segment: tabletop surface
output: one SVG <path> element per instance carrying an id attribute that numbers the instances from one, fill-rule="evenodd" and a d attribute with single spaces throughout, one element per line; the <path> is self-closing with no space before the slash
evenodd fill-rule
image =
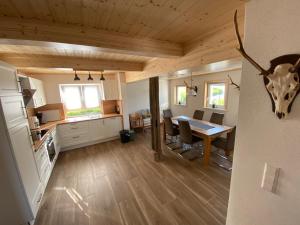
<path id="1" fill-rule="evenodd" d="M 178 125 L 178 120 L 185 120 L 189 121 L 191 129 L 195 132 L 201 134 L 208 136 L 212 136 L 226 132 L 228 132 L 233 128 L 228 126 L 211 123 L 207 121 L 194 119 L 186 116 L 178 116 L 172 118 L 172 122 L 177 125 Z"/>

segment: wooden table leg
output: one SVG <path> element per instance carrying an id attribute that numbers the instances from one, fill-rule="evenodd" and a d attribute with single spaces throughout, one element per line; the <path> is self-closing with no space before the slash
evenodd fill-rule
<path id="1" fill-rule="evenodd" d="M 209 137 L 205 137 L 204 140 L 204 166 L 208 166 L 209 164 L 211 149 L 211 143 L 212 139 Z"/>
<path id="2" fill-rule="evenodd" d="M 166 141 L 166 134 L 165 123 L 163 121 L 163 140 Z"/>

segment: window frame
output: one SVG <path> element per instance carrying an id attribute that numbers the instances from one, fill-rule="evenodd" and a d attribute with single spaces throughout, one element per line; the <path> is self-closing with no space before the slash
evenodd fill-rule
<path id="1" fill-rule="evenodd" d="M 175 100 L 174 104 L 180 106 L 187 106 L 187 86 L 185 85 L 176 85 L 175 88 L 175 97 L 174 95 L 175 99 L 173 100 Z M 177 92 L 178 94 L 178 87 L 185 87 L 186 91 L 186 97 L 185 104 L 179 104 L 178 97 Z"/>
<path id="2" fill-rule="evenodd" d="M 98 98 L 99 102 L 99 106 L 100 112 L 103 110 L 101 106 L 102 106 L 102 103 L 101 103 L 103 99 L 103 92 L 101 92 L 101 84 L 96 83 L 90 84 L 86 84 L 82 83 L 84 84 L 59 84 L 59 88 L 60 94 L 61 102 L 65 104 L 65 102 L 63 96 L 63 87 L 66 86 L 75 86 L 80 87 L 80 96 L 81 108 L 75 109 L 72 110 L 84 110 L 95 108 L 96 107 L 89 107 L 91 108 L 86 107 L 84 92 L 84 86 L 97 86 Z M 67 112 L 72 111 L 66 107 L 66 115 L 67 113 Z M 79 116 L 67 116 L 70 117 L 81 117 Z M 85 116 L 87 115 L 83 115 L 81 116 Z"/>
<path id="3" fill-rule="evenodd" d="M 227 110 L 228 102 L 228 93 L 229 89 L 228 87 L 229 85 L 227 80 L 212 80 L 208 81 L 205 81 L 204 96 L 204 103 L 203 107 L 207 109 L 217 110 L 221 111 L 225 111 Z M 213 107 L 209 105 L 208 94 L 209 89 L 209 85 L 213 85 L 211 84 L 224 84 L 225 88 L 224 99 L 224 107 L 222 108 L 217 107 L 213 108 Z"/>

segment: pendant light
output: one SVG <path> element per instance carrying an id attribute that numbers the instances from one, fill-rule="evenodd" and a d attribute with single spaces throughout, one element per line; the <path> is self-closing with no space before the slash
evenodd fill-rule
<path id="1" fill-rule="evenodd" d="M 79 81 L 80 79 L 76 72 L 76 71 L 75 69 L 75 74 L 74 81 Z"/>
<path id="2" fill-rule="evenodd" d="M 93 79 L 89 71 L 89 75 L 87 80 L 92 81 Z"/>
<path id="3" fill-rule="evenodd" d="M 105 81 L 105 79 L 103 75 L 103 71 L 101 71 L 101 74 L 100 81 Z"/>

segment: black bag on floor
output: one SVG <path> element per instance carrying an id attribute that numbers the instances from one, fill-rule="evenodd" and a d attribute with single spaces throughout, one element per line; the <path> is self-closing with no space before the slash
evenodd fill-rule
<path id="1" fill-rule="evenodd" d="M 126 143 L 130 141 L 130 134 L 129 130 L 121 130 L 120 133 L 120 138 L 122 143 Z"/>

